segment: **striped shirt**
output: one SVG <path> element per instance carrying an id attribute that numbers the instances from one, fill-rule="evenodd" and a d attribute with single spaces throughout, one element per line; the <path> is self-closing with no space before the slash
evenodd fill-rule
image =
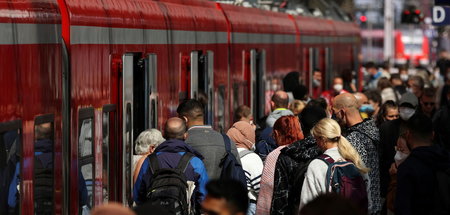
<path id="1" fill-rule="evenodd" d="M 242 166 L 246 176 L 247 182 L 247 187 L 249 191 L 248 195 L 249 199 L 254 200 L 256 201 L 260 190 L 260 182 L 263 169 L 263 163 L 261 159 L 256 153 L 252 152 L 242 157 L 241 158 Z M 241 148 L 237 148 L 237 149 L 241 156 L 241 153 L 246 151 L 249 149 Z"/>
<path id="2" fill-rule="evenodd" d="M 281 150 L 286 146 L 280 146 L 271 152 L 267 157 L 265 161 L 264 166 L 263 172 L 260 184 L 260 191 L 258 199 L 257 204 L 256 214 L 261 215 L 269 215 L 270 213 L 272 198 L 273 194 L 274 180 L 275 168 L 278 157 Z"/>

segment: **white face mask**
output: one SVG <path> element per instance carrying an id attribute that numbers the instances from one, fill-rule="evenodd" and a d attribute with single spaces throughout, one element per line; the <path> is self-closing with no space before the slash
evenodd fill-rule
<path id="1" fill-rule="evenodd" d="M 405 82 L 409 79 L 409 75 L 407 74 L 401 74 L 400 76 L 401 80 Z"/>
<path id="2" fill-rule="evenodd" d="M 335 84 L 333 87 L 333 88 L 336 92 L 340 92 L 343 88 L 343 85 L 341 84 Z"/>
<path id="3" fill-rule="evenodd" d="M 415 109 L 410 108 L 406 107 L 400 107 L 399 110 L 399 114 L 400 118 L 404 120 L 405 121 L 409 120 L 414 114 L 415 113 Z"/>
<path id="4" fill-rule="evenodd" d="M 320 87 L 321 86 L 321 82 L 319 80 L 315 79 L 313 79 L 313 86 L 316 87 Z"/>
<path id="5" fill-rule="evenodd" d="M 405 153 L 404 153 L 400 151 L 396 151 L 396 153 L 394 157 L 395 162 L 398 168 L 398 166 L 410 155 Z"/>
<path id="6" fill-rule="evenodd" d="M 278 85 L 274 84 L 271 86 L 272 90 L 276 91 L 278 87 Z"/>

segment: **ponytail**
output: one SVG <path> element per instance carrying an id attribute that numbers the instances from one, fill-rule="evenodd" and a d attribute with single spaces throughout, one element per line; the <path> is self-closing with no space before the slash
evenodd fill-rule
<path id="1" fill-rule="evenodd" d="M 349 142 L 347 139 L 341 136 L 341 130 L 339 124 L 333 119 L 326 118 L 321 120 L 312 128 L 311 133 L 314 137 L 319 137 L 324 138 L 331 142 L 337 142 L 338 150 L 341 156 L 346 160 L 353 162 L 358 169 L 362 173 L 366 173 L 370 170 L 366 168 L 359 154 L 355 149 Z"/>
<path id="2" fill-rule="evenodd" d="M 361 159 L 359 154 L 346 138 L 345 138 L 341 136 L 339 139 L 338 144 L 338 150 L 340 154 L 343 158 L 352 162 L 353 162 L 360 172 L 364 174 L 364 173 L 368 173 L 370 169 L 365 167 L 364 163 Z"/>

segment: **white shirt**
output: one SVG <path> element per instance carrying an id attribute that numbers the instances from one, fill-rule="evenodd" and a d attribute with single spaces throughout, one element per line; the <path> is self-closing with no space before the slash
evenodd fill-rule
<path id="1" fill-rule="evenodd" d="M 263 169 L 263 163 L 261 159 L 256 153 L 252 152 L 252 153 L 248 154 L 241 158 L 241 163 L 247 179 L 247 186 L 249 190 L 248 197 L 253 200 L 256 200 L 259 192 L 260 186 L 260 182 Z M 237 148 L 237 149 L 239 153 L 243 151 L 248 149 L 241 148 Z"/>
<path id="2" fill-rule="evenodd" d="M 306 173 L 302 188 L 300 202 L 300 209 L 307 203 L 315 198 L 320 194 L 326 192 L 326 174 L 328 169 L 328 165 L 322 160 L 318 159 L 314 159 L 309 165 Z M 340 155 L 337 147 L 335 147 L 327 150 L 323 153 L 329 156 L 334 160 L 342 159 L 342 156 Z"/>

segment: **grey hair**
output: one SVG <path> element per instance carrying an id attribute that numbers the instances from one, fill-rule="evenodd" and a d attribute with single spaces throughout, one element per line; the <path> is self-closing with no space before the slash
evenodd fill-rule
<path id="1" fill-rule="evenodd" d="M 147 153 L 152 145 L 156 148 L 158 145 L 165 141 L 160 131 L 156 129 L 149 129 L 140 133 L 135 142 L 135 151 L 137 155 L 142 155 Z"/>

